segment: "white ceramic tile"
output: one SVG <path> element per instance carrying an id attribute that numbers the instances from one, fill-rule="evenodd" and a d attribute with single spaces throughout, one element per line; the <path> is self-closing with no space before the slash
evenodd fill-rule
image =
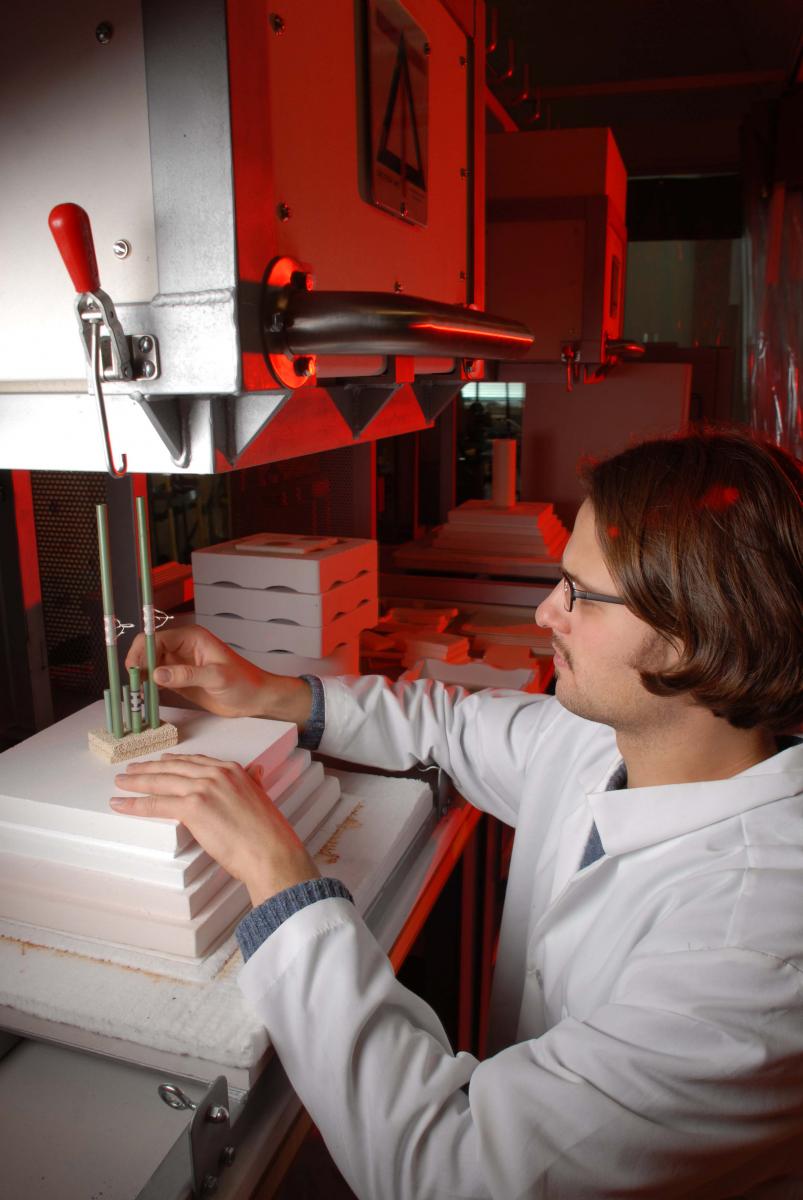
<path id="1" fill-rule="evenodd" d="M 288 587 L 306 593 L 323 593 L 340 583 L 351 581 L 363 571 L 377 572 L 377 543 L 368 539 L 337 539 L 336 544 L 301 556 L 261 553 L 258 549 L 259 541 L 269 535 L 260 534 L 246 540 L 238 539 L 193 552 L 192 557 L 193 576 L 196 583 L 207 584 L 227 582 L 250 588 Z M 254 549 L 243 548 L 249 541 L 253 543 Z"/>
<path id="2" fill-rule="evenodd" d="M 109 808 L 109 798 L 120 793 L 113 780 L 119 770 L 92 754 L 87 747 L 87 730 L 104 725 L 104 706 L 102 700 L 42 731 L 0 755 L 0 821 L 177 854 L 193 840 L 187 830 L 176 821 L 140 818 L 121 814 Z M 195 710 L 162 708 L 162 718 L 174 722 L 181 732 L 177 753 L 201 754 L 246 764 L 257 762 L 268 772 L 285 760 L 297 743 L 296 725 L 253 718 L 226 719 Z"/>
<path id="3" fill-rule="evenodd" d="M 322 626 L 330 623 L 339 616 L 352 611 L 364 601 L 376 601 L 379 583 L 376 573 L 367 571 L 350 581 L 336 585 L 325 592 L 308 594 L 284 586 L 260 589 L 241 587 L 231 583 L 207 584 L 196 583 L 194 605 L 196 615 L 232 615 L 254 620 L 288 619 L 303 626 Z"/>
<path id="4" fill-rule="evenodd" d="M 0 876 L 0 917 L 104 942 L 190 958 L 200 957 L 211 951 L 215 942 L 250 906 L 245 886 L 232 879 L 198 915 L 188 920 L 170 920 L 153 916 L 144 910 L 103 908 L 69 898 L 44 886 L 22 890 L 9 885 Z"/>
<path id="5" fill-rule="evenodd" d="M 284 620 L 260 621 L 234 616 L 219 616 L 205 615 L 197 617 L 198 623 L 238 650 L 253 650 L 264 652 L 280 650 L 307 657 L 321 658 L 331 654 L 338 646 L 357 640 L 360 631 L 375 624 L 378 618 L 378 603 L 376 599 L 364 601 L 352 611 L 323 626 L 303 626 Z"/>
<path id="6" fill-rule="evenodd" d="M 309 767 L 298 780 L 279 797 L 276 802 L 277 806 L 288 821 L 292 823 L 295 814 L 310 794 L 314 791 L 323 783 L 324 775 L 324 769 L 322 764 L 316 761 L 311 763 Z"/>
<path id="7" fill-rule="evenodd" d="M 176 857 L 165 851 L 144 850 L 133 846 L 35 829 L 0 822 L 0 851 L 28 857 L 37 860 L 44 871 L 52 863 L 84 868 L 147 883 L 153 883 L 181 889 L 189 885 L 213 860 L 196 842 L 192 842 Z"/>
<path id="8" fill-rule="evenodd" d="M 4 887 L 14 887 L 20 894 L 43 893 L 98 910 L 124 911 L 169 920 L 188 920 L 199 915 L 231 878 L 217 863 L 210 863 L 187 887 L 179 888 L 127 879 L 99 871 L 52 863 L 43 871 L 41 864 L 35 860 L 10 854 L 0 854 L 0 877 Z"/>
<path id="9" fill-rule="evenodd" d="M 340 796 L 340 784 L 338 779 L 331 775 L 326 775 L 322 784 L 304 801 L 295 813 L 292 819 L 293 828 L 301 841 L 305 843 L 309 840 L 334 808 Z"/>

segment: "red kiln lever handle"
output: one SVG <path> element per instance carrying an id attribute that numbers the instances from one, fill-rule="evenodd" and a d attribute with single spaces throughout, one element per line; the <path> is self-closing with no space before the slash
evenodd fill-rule
<path id="1" fill-rule="evenodd" d="M 73 203 L 64 203 L 53 207 L 48 219 L 50 229 L 77 293 L 95 293 L 101 288 L 89 216 L 84 209 Z"/>

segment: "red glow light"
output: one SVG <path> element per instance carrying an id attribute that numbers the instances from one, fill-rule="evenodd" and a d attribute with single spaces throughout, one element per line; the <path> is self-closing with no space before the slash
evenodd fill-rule
<path id="1" fill-rule="evenodd" d="M 460 335 L 468 335 L 474 338 L 483 338 L 490 341 L 506 343 L 515 342 L 527 345 L 532 344 L 533 339 L 530 335 L 501 334 L 490 331 L 481 331 L 471 327 L 465 327 L 434 322 L 415 322 L 410 325 L 410 329 L 425 330 Z"/>
<path id="2" fill-rule="evenodd" d="M 726 486 L 719 484 L 714 484 L 698 501 L 699 508 L 706 508 L 712 511 L 723 511 L 739 500 L 739 490 L 732 486 Z"/>

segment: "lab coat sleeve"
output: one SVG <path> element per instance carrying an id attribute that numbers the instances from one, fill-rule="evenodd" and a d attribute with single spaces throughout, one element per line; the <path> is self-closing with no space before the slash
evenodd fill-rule
<path id="1" fill-rule="evenodd" d="M 326 728 L 319 748 L 322 753 L 387 770 L 405 770 L 420 764 L 434 764 L 444 769 L 466 800 L 514 826 L 527 778 L 538 778 L 537 749 L 563 711 L 553 697 L 490 689 L 470 695 L 461 689 L 426 680 L 392 683 L 380 675 L 351 678 L 325 678 Z"/>
<path id="2" fill-rule="evenodd" d="M 469 1053 L 454 1054 L 432 1009 L 396 981 L 389 963 L 351 904 L 338 898 L 308 906 L 288 919 L 248 962 L 240 975 L 241 989 L 264 1023 L 292 1083 L 354 1192 L 364 1200 L 435 1200 L 465 1198 L 583 1200 L 615 1196 L 701 1197 L 741 1195 L 763 1153 L 771 1156 L 802 1120 L 799 1086 L 803 1061 L 800 973 L 788 964 L 745 950 L 645 955 L 624 975 L 618 995 L 584 1022 L 566 1019 L 537 1039 L 514 1045 L 480 1064 Z"/>

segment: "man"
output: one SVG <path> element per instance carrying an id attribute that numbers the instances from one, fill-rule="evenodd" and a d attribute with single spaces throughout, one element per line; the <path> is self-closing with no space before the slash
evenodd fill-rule
<path id="1" fill-rule="evenodd" d="M 565 552 L 563 578 L 535 615 L 555 635 L 556 698 L 491 691 L 470 696 L 434 683 L 394 686 L 382 679 L 281 680 L 259 672 L 200 630 L 162 635 L 158 678 L 218 712 L 290 718 L 329 753 L 398 770 L 419 761 L 440 763 L 469 800 L 516 828 L 494 983 L 492 1056 L 481 1062 L 452 1050 L 434 1013 L 399 982 L 338 883 L 322 879 L 289 828 L 242 769 L 198 756 L 131 765 L 117 783 L 140 796 L 114 803 L 123 812 L 180 819 L 229 871 L 245 881 L 255 908 L 240 925 L 243 990 L 263 1020 L 286 1071 L 350 1184 L 360 1197 L 803 1197 L 803 742 L 787 735 L 802 718 L 801 470 L 780 451 L 736 434 L 705 434 L 642 444 L 587 470 L 588 494 Z"/>

